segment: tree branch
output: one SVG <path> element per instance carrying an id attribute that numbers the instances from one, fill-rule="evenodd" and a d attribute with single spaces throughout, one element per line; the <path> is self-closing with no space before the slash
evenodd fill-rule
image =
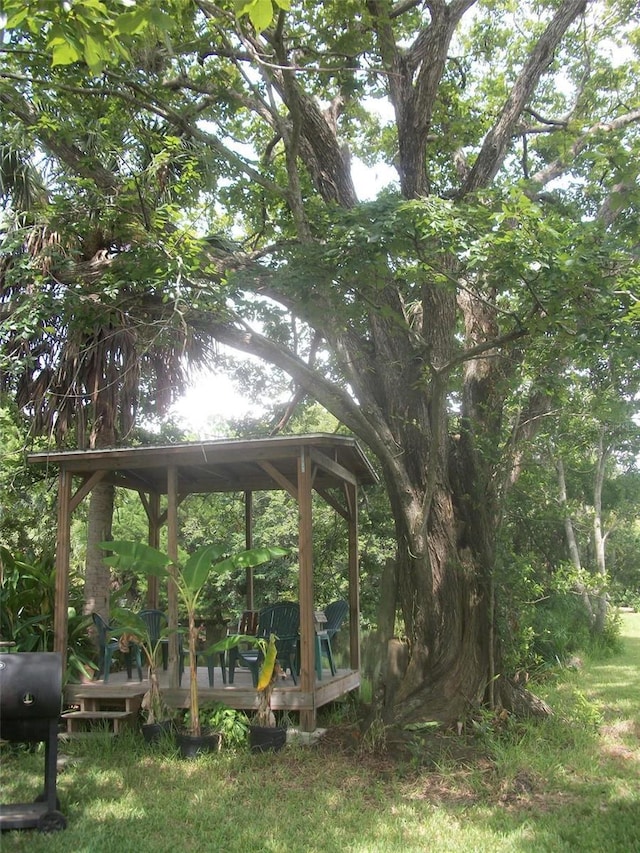
<path id="1" fill-rule="evenodd" d="M 554 52 L 568 28 L 583 11 L 590 0 L 563 0 L 562 4 L 531 52 L 528 59 L 516 81 L 496 123 L 487 134 L 477 159 L 460 193 L 463 196 L 489 184 L 497 174 L 505 158 L 509 143 L 520 116 L 532 95 L 541 77 L 552 61 Z"/>
<path id="2" fill-rule="evenodd" d="M 598 122 L 586 130 L 574 143 L 563 158 L 558 158 L 532 176 L 531 181 L 540 188 L 553 180 L 564 174 L 593 137 L 598 133 L 611 133 L 629 125 L 640 121 L 640 108 L 620 116 L 608 122 Z"/>

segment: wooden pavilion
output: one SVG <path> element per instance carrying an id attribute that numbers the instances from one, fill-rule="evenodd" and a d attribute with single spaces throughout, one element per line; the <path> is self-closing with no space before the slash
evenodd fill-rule
<path id="1" fill-rule="evenodd" d="M 354 438 L 336 435 L 313 434 L 242 440 L 214 440 L 175 445 L 79 451 L 54 451 L 29 454 L 29 463 L 58 469 L 58 500 L 54 650 L 65 653 L 67 645 L 67 619 L 71 515 L 99 481 L 138 492 L 149 522 L 148 544 L 158 547 L 162 525 L 167 524 L 167 553 L 175 560 L 178 555 L 178 507 L 188 495 L 227 492 L 245 493 L 246 545 L 252 547 L 252 492 L 284 489 L 298 504 L 299 539 L 300 675 L 296 688 L 287 687 L 274 706 L 293 709 L 300 712 L 300 729 L 314 731 L 317 708 L 360 686 L 358 532 L 358 485 L 376 483 L 377 476 Z M 334 678 L 318 681 L 315 674 L 315 649 L 312 491 L 321 496 L 346 521 L 348 550 L 349 616 L 349 665 Z M 227 688 L 217 698 L 235 708 L 253 707 L 254 693 L 241 685 Z M 170 691 L 176 704 L 186 704 L 187 688 L 178 689 L 176 652 L 170 651 Z M 168 590 L 168 615 L 170 627 L 177 626 L 178 606 L 174 588 Z M 246 609 L 253 609 L 253 584 L 248 576 Z M 150 578 L 149 606 L 157 606 L 157 588 Z"/>

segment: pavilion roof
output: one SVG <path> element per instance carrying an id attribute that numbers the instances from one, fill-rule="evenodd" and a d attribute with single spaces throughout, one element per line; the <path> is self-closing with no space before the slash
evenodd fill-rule
<path id="1" fill-rule="evenodd" d="M 176 467 L 179 494 L 269 490 L 286 488 L 286 483 L 296 484 L 298 460 L 303 450 L 308 449 L 314 466 L 314 489 L 325 490 L 349 482 L 360 484 L 373 484 L 379 479 L 356 439 L 348 436 L 318 433 L 314 434 L 247 439 L 232 439 L 210 440 L 168 445 L 110 449 L 37 452 L 28 455 L 28 463 L 65 469 L 75 475 L 86 478 L 98 471 L 107 471 L 104 480 L 129 489 L 167 494 L 167 469 Z"/>

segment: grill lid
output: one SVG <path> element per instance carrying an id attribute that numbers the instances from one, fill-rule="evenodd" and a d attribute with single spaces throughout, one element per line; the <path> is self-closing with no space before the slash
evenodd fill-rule
<path id="1" fill-rule="evenodd" d="M 28 721 L 56 718 L 60 715 L 61 707 L 62 677 L 62 654 L 55 652 L 0 654 L 0 728 L 3 721 L 16 720 Z"/>

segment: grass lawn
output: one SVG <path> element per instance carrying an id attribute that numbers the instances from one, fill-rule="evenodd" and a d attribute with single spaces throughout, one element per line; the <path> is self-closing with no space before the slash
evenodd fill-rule
<path id="1" fill-rule="evenodd" d="M 224 752 L 192 761 L 180 760 L 168 744 L 152 748 L 137 735 L 101 736 L 60 745 L 66 762 L 58 777 L 58 792 L 68 823 L 66 831 L 45 835 L 29 830 L 1 834 L 1 852 L 59 853 L 174 853 L 178 851 L 241 853 L 411 853 L 417 851 L 562 853 L 566 851 L 621 853 L 640 851 L 640 614 L 623 614 L 624 652 L 608 659 L 585 660 L 582 668 L 553 677 L 533 688 L 556 710 L 553 718 L 535 725 L 482 717 L 462 734 L 404 733 L 375 726 L 364 739 L 346 713 L 329 726 L 326 738 L 317 747 L 290 747 L 271 756 Z M 4 804 L 32 800 L 43 786 L 43 753 L 5 745 L 0 752 L 0 799 Z"/>

